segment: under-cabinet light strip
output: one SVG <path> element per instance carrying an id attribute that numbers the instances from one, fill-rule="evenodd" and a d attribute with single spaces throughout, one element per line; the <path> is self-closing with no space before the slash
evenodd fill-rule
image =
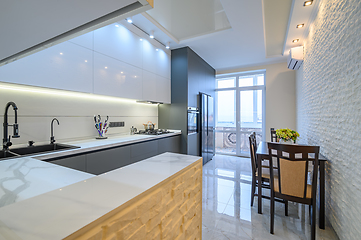
<path id="1" fill-rule="evenodd" d="M 136 100 L 120 98 L 116 97 L 98 95 L 96 94 L 86 93 L 67 91 L 65 90 L 47 89 L 39 87 L 26 86 L 9 84 L 3 84 L 0 84 L 0 89 L 7 90 L 16 91 L 27 92 L 43 94 L 48 94 L 61 96 L 68 97 L 76 97 L 80 98 L 96 100 L 96 99 L 101 100 L 124 102 L 141 104 L 142 103 L 137 103 Z"/>

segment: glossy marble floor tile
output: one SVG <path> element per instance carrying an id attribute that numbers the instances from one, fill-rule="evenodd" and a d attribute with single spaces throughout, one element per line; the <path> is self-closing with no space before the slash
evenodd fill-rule
<path id="1" fill-rule="evenodd" d="M 263 198 L 263 214 L 258 214 L 257 209 L 257 197 L 255 197 L 254 207 L 250 207 L 251 195 L 251 166 L 249 158 L 245 158 L 222 155 L 216 155 L 212 160 L 203 166 L 203 207 L 202 232 L 203 240 L 231 240 L 235 239 L 240 240 L 248 240 L 253 239 L 257 240 L 272 239 L 303 240 L 310 239 L 309 211 L 307 206 L 301 204 L 289 203 L 289 217 L 284 216 L 284 204 L 276 202 L 275 207 L 275 232 L 273 235 L 269 233 L 270 225 L 270 207 L 269 200 Z M 339 239 L 331 227 L 326 225 L 326 230 L 319 229 L 317 224 L 316 231 L 316 239 L 328 239 L 326 240 Z M 268 194 L 265 190 L 264 194 Z"/>

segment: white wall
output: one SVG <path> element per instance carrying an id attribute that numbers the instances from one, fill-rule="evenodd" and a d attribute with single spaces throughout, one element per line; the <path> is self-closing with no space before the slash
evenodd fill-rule
<path id="1" fill-rule="evenodd" d="M 360 203 L 361 195 L 361 134 L 361 69 L 360 65 L 361 55 L 361 5 L 359 0 L 322 0 L 318 14 L 313 24 L 310 28 L 310 33 L 304 44 L 305 49 L 303 66 L 297 72 L 296 78 L 297 86 L 297 127 L 303 137 L 302 143 L 319 145 L 321 152 L 328 160 L 326 167 L 326 215 L 340 239 L 350 240 L 361 238 L 361 207 Z"/>
<path id="2" fill-rule="evenodd" d="M 90 94 L 69 92 L 60 90 L 53 90 L 35 87 L 22 87 L 19 85 L 2 83 L 0 86 L 0 106 L 3 112 L 8 101 L 12 101 L 16 103 L 18 107 L 18 118 L 20 138 L 12 139 L 13 144 L 22 144 L 32 140 L 38 143 L 50 141 L 50 122 L 55 117 L 59 120 L 60 125 L 54 124 L 55 139 L 60 143 L 72 140 L 91 138 L 95 138 L 97 134 L 94 121 L 93 116 L 100 114 L 104 119 L 108 114 L 110 122 L 119 121 L 125 121 L 125 127 L 109 128 L 108 135 L 121 134 L 129 134 L 132 125 L 140 129 L 144 129 L 142 124 L 151 121 L 158 124 L 158 105 L 141 104 L 134 101 L 119 99 L 121 98 L 106 97 Z M 9 111 L 9 124 L 14 124 L 14 112 L 10 106 Z M 0 122 L 3 123 L 3 115 L 0 115 Z M 9 132 L 12 136 L 12 127 L 9 127 Z M 1 139 L 3 135 L 3 129 L 1 126 Z"/>
<path id="3" fill-rule="evenodd" d="M 260 70 L 265 70 L 266 72 L 265 78 L 266 82 L 266 140 L 270 140 L 270 128 L 285 128 L 296 129 L 296 120 L 295 77 L 295 71 L 287 69 L 287 63 L 279 63 L 275 64 L 272 64 L 260 66 L 234 69 L 225 71 L 217 71 L 217 74 L 223 74 L 241 72 Z"/>

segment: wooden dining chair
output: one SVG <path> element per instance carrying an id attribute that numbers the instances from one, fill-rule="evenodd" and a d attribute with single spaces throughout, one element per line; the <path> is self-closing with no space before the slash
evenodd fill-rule
<path id="1" fill-rule="evenodd" d="M 319 146 L 285 145 L 287 144 L 268 143 L 270 166 L 271 206 L 270 232 L 274 234 L 274 211 L 275 203 L 274 205 L 275 198 L 291 201 L 304 204 L 311 206 L 311 239 L 315 240 L 316 214 L 316 198 L 317 182 L 318 168 Z M 313 167 L 312 184 L 308 184 L 308 174 L 309 166 Z M 277 161 L 278 165 L 277 173 L 273 173 L 273 161 Z"/>
<path id="2" fill-rule="evenodd" d="M 256 133 L 254 132 L 249 136 L 250 148 L 250 153 L 252 169 L 252 173 L 251 202 L 251 206 L 253 206 L 254 201 L 254 197 L 259 195 L 256 192 L 256 187 L 260 187 L 268 189 L 270 189 L 270 184 L 269 186 L 270 178 L 270 168 L 268 163 L 265 163 L 267 164 L 261 166 L 262 168 L 262 181 L 260 184 L 258 181 L 258 167 L 256 155 L 257 150 Z M 281 202 L 285 203 L 285 214 L 287 217 L 288 213 L 288 201 L 277 199 L 275 200 Z M 267 196 L 263 195 L 259 197 L 270 199 L 270 196 Z M 274 167 L 271 169 L 277 173 L 277 169 Z"/>
<path id="3" fill-rule="evenodd" d="M 276 131 L 274 128 L 270 128 L 271 140 L 271 142 L 278 142 L 277 139 L 278 141 Z"/>

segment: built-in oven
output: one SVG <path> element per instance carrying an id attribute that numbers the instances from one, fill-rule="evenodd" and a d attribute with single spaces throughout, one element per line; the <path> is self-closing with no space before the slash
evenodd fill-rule
<path id="1" fill-rule="evenodd" d="M 188 107 L 188 111 L 187 112 L 188 116 L 187 125 L 188 125 L 187 129 L 187 133 L 188 135 L 198 133 L 198 126 L 199 112 L 198 108 L 192 107 Z"/>

